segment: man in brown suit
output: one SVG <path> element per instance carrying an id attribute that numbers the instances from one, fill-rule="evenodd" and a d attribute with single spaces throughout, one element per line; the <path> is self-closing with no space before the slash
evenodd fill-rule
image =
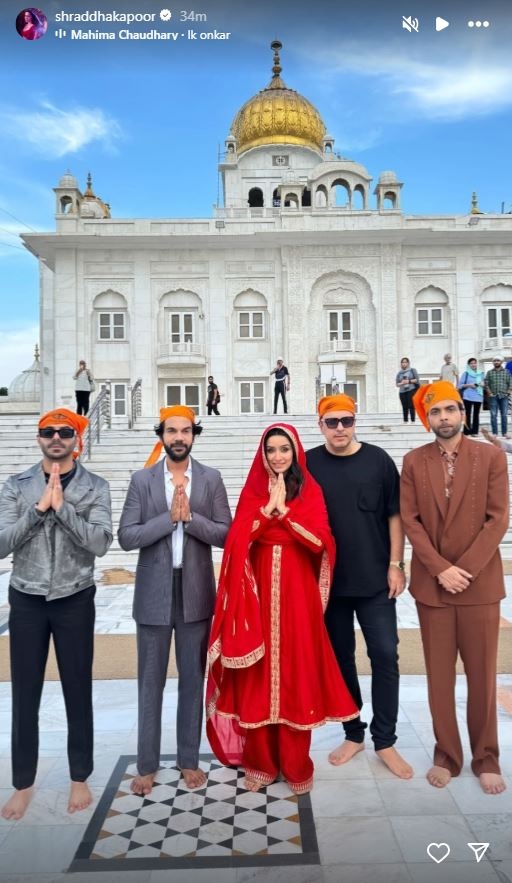
<path id="1" fill-rule="evenodd" d="M 455 709 L 456 660 L 458 651 L 464 664 L 468 687 L 467 716 L 472 756 L 472 769 L 485 793 L 497 795 L 507 787 L 500 773 L 496 705 L 496 666 L 501 598 L 505 597 L 504 583 L 499 544 L 508 527 L 509 513 L 508 473 L 505 454 L 493 446 L 473 441 L 462 435 L 464 409 L 459 393 L 451 383 L 439 381 L 420 388 L 414 396 L 415 409 L 427 430 L 433 430 L 437 440 L 407 453 L 404 459 L 401 481 L 401 513 L 405 530 L 413 549 L 410 590 L 416 600 L 426 664 L 429 699 L 435 737 L 434 764 L 426 776 L 433 786 L 444 787 L 462 768 L 463 756 Z"/>

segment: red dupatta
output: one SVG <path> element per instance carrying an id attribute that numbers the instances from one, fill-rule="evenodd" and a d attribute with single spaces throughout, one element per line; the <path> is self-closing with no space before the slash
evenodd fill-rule
<path id="1" fill-rule="evenodd" d="M 321 540 L 323 551 L 317 557 L 317 579 L 324 609 L 327 603 L 335 557 L 334 541 L 328 525 L 322 491 L 307 469 L 305 453 L 295 428 L 284 423 L 271 425 L 264 432 L 241 494 L 224 549 L 215 610 L 209 642 L 208 655 L 209 672 L 206 698 L 207 712 L 207 736 L 216 755 L 225 765 L 240 765 L 243 746 L 243 730 L 235 720 L 216 713 L 216 701 L 221 688 L 223 668 L 245 668 L 255 664 L 265 654 L 258 589 L 250 559 L 251 535 L 255 522 L 265 517 L 260 510 L 268 503 L 272 482 L 276 478 L 267 461 L 264 449 L 265 440 L 270 430 L 281 429 L 289 437 L 303 475 L 303 483 L 295 499 L 287 502 L 290 517 L 298 518 L 303 528 L 309 529 Z"/>

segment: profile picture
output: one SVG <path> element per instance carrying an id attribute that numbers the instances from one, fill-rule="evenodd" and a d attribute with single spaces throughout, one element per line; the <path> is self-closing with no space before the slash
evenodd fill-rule
<path id="1" fill-rule="evenodd" d="M 48 23 L 46 15 L 40 9 L 33 7 L 29 7 L 20 11 L 16 18 L 16 30 L 21 37 L 27 40 L 36 40 L 41 38 L 46 32 Z"/>

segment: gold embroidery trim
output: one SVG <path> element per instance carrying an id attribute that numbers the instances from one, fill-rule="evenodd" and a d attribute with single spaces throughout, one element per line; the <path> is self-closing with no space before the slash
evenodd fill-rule
<path id="1" fill-rule="evenodd" d="M 282 546 L 274 544 L 272 555 L 271 589 L 270 632 L 270 696 L 269 723 L 278 723 L 280 704 L 280 587 Z"/>
<path id="2" fill-rule="evenodd" d="M 319 579 L 319 588 L 323 612 L 325 612 L 330 594 L 331 580 L 331 573 L 329 561 L 329 556 L 325 550 L 322 555 Z"/>
<path id="3" fill-rule="evenodd" d="M 351 715 L 335 717 L 333 716 L 326 717 L 319 721 L 309 724 L 299 724 L 293 721 L 279 717 L 275 720 L 268 719 L 253 723 L 249 723 L 242 721 L 238 715 L 222 711 L 217 711 L 214 706 L 215 702 L 213 697 L 208 706 L 208 714 L 211 709 L 220 716 L 230 719 L 235 719 L 242 728 L 247 729 L 254 729 L 259 727 L 277 723 L 278 724 L 285 724 L 294 729 L 307 731 L 334 722 L 347 722 L 355 719 L 360 716 L 360 711 Z"/>
<path id="4" fill-rule="evenodd" d="M 237 668 L 246 668 L 252 666 L 264 656 L 265 650 L 265 646 L 263 642 L 258 648 L 242 657 L 227 657 L 221 654 L 221 664 L 226 668 L 236 669 Z"/>
<path id="5" fill-rule="evenodd" d="M 257 531 L 260 525 L 261 521 L 257 519 L 255 520 L 254 520 L 251 528 L 251 532 L 253 532 Z"/>
<path id="6" fill-rule="evenodd" d="M 314 535 L 299 524 L 290 520 L 289 521 L 290 525 L 295 531 L 308 540 L 318 546 L 321 546 L 322 544 L 321 540 Z"/>

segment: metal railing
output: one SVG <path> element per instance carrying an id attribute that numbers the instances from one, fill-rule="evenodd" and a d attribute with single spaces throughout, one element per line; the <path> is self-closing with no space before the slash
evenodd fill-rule
<path id="1" fill-rule="evenodd" d="M 142 390 L 141 392 L 142 379 L 138 378 L 134 385 L 130 389 L 130 408 L 129 429 L 133 428 L 137 418 L 141 416 L 142 408 Z"/>
<path id="2" fill-rule="evenodd" d="M 91 459 L 93 446 L 100 442 L 101 431 L 104 426 L 111 427 L 111 384 L 109 380 L 101 384 L 101 389 L 95 400 L 93 405 L 88 414 L 89 425 L 84 436 L 84 450 L 83 455 L 85 459 Z"/>

